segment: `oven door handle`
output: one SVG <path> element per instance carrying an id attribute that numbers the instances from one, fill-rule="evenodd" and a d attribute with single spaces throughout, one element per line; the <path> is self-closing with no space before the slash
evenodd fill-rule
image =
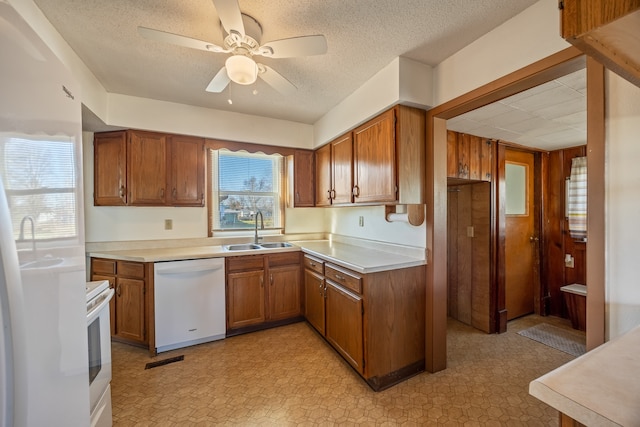
<path id="1" fill-rule="evenodd" d="M 114 294 L 114 291 L 111 287 L 108 291 L 104 292 L 96 298 L 96 301 L 91 309 L 88 308 L 87 317 L 87 321 L 90 325 L 97 317 L 101 311 L 110 301 Z"/>

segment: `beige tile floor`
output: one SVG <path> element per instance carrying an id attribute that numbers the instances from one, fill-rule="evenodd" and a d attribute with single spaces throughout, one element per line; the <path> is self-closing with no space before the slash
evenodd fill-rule
<path id="1" fill-rule="evenodd" d="M 264 426 L 388 425 L 541 426 L 558 426 L 558 412 L 528 395 L 528 382 L 570 360 L 572 356 L 518 335 L 517 331 L 542 322 L 570 328 L 566 320 L 532 315 L 510 322 L 506 334 L 489 335 L 450 319 L 448 327 L 448 369 L 435 374 L 423 373 L 382 392 L 374 392 L 308 324 L 300 323 L 164 353 L 150 359 L 146 350 L 117 343 L 113 344 L 113 378 L 112 383 L 114 426 L 207 426 L 211 425 Z M 144 369 L 148 362 L 169 358 L 183 354 L 185 360 L 150 369 Z"/>

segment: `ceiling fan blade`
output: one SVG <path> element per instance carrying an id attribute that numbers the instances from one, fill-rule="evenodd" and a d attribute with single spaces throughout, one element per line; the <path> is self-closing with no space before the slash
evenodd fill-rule
<path id="1" fill-rule="evenodd" d="M 236 33 L 243 37 L 245 36 L 245 31 L 241 13 L 238 2 L 238 0 L 213 0 L 213 2 L 223 27 L 228 34 Z"/>
<path id="2" fill-rule="evenodd" d="M 229 52 L 229 51 L 219 46 L 212 43 L 184 36 L 158 30 L 144 27 L 138 27 L 138 33 L 143 37 L 152 40 L 159 41 L 190 48 L 213 52 Z"/>
<path id="3" fill-rule="evenodd" d="M 219 71 L 211 81 L 206 89 L 207 92 L 220 93 L 226 88 L 230 81 L 228 74 L 225 66 L 219 70 Z"/>
<path id="4" fill-rule="evenodd" d="M 258 76 L 277 91 L 285 95 L 293 95 L 297 90 L 296 86 L 294 85 L 288 80 L 283 76 L 271 68 L 267 66 L 262 64 L 258 64 L 260 72 L 259 72 Z"/>
<path id="5" fill-rule="evenodd" d="M 259 54 L 266 57 L 277 58 L 281 58 L 318 55 L 327 53 L 327 43 L 324 35 L 311 35 L 278 40 L 269 42 L 260 47 Z"/>

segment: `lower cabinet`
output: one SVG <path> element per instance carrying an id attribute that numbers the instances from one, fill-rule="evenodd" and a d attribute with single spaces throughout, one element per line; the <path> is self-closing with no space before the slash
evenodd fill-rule
<path id="1" fill-rule="evenodd" d="M 333 264 L 318 257 L 304 255 L 305 318 L 327 341 L 367 382 L 377 392 L 425 370 L 425 267 L 421 266 L 363 274 Z"/>
<path id="2" fill-rule="evenodd" d="M 254 255 L 230 257 L 226 257 L 227 332 L 228 336 L 292 322 L 302 320 L 301 299 L 301 279 L 300 252 L 286 252 L 263 255 Z"/>
<path id="3" fill-rule="evenodd" d="M 350 292 L 326 280 L 326 303 L 325 307 L 326 321 L 325 337 L 332 345 L 354 368 L 360 375 L 364 373 L 363 325 L 363 301 L 361 297 Z"/>
<path id="4" fill-rule="evenodd" d="M 115 289 L 115 294 L 110 303 L 111 334 L 114 339 L 129 343 L 147 347 L 151 350 L 155 345 L 151 336 L 149 325 L 154 323 L 150 320 L 151 312 L 150 307 L 154 306 L 152 299 L 153 263 L 145 263 L 97 258 L 91 258 L 91 280 L 108 280 L 111 288 Z"/>
<path id="5" fill-rule="evenodd" d="M 325 302 L 324 277 L 320 274 L 308 269 L 305 269 L 305 278 L 304 282 L 305 288 L 305 317 L 310 324 L 324 336 L 325 332 Z M 305 263 L 309 258 L 305 257 Z"/>

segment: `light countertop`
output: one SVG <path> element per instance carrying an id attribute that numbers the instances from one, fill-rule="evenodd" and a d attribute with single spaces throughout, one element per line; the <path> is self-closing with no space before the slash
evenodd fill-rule
<path id="1" fill-rule="evenodd" d="M 290 242 L 295 246 L 288 248 L 266 249 L 239 251 L 227 251 L 221 245 L 177 248 L 166 248 L 136 249 L 109 251 L 100 251 L 90 252 L 88 256 L 93 257 L 140 262 L 158 262 L 233 256 L 254 255 L 283 252 L 300 251 L 323 258 L 337 265 L 362 273 L 368 273 L 424 265 L 426 260 L 402 254 L 375 249 L 365 246 L 334 242 L 327 240 Z"/>
<path id="2" fill-rule="evenodd" d="M 638 354 L 640 347 L 640 326 L 627 333 L 598 347 L 578 358 L 531 382 L 529 386 L 529 393 L 535 397 L 581 423 L 590 426 L 640 426 L 640 382 L 637 377 L 640 372 L 640 358 Z"/>
<path id="3" fill-rule="evenodd" d="M 417 266 L 426 264 L 425 260 L 404 255 L 356 245 L 334 242 L 327 240 L 320 241 L 309 241 L 295 242 L 305 253 L 323 258 L 337 265 L 362 273 L 370 273 Z"/>

